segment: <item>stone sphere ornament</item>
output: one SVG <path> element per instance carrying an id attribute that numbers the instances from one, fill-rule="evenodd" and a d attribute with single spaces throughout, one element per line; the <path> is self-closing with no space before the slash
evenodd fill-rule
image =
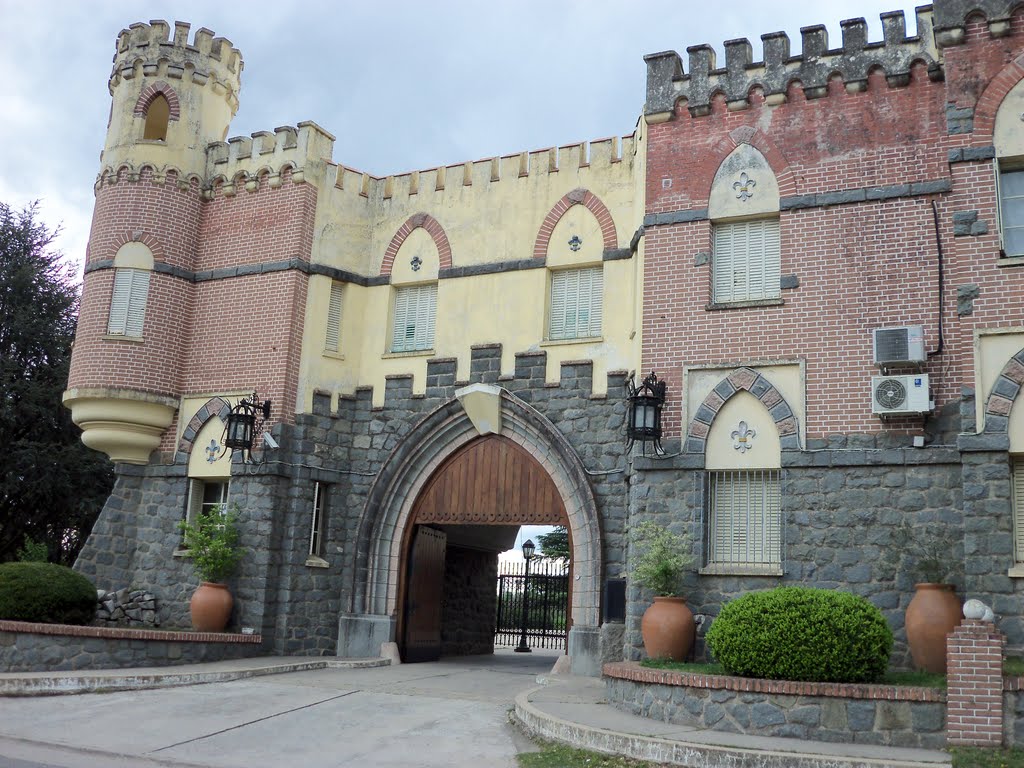
<path id="1" fill-rule="evenodd" d="M 973 620 L 987 620 L 984 618 L 987 611 L 991 615 L 991 610 L 982 601 L 975 599 L 971 599 L 966 601 L 963 607 L 963 614 L 965 618 Z"/>

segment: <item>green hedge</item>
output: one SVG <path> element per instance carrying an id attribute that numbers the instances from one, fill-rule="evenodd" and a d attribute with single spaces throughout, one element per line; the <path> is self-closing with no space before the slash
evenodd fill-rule
<path id="1" fill-rule="evenodd" d="M 732 675 L 770 679 L 828 682 L 871 682 L 880 679 L 886 671 L 893 643 L 893 635 L 880 611 L 865 599 L 845 592 L 801 587 L 783 587 L 767 591 L 751 593 L 726 604 L 707 632 L 706 641 L 715 659 Z"/>
<path id="2" fill-rule="evenodd" d="M 29 562 L 12 562 L 0 564 L 0 619 L 32 622 L 74 624 L 82 625 L 90 623 L 94 617 L 97 604 L 97 592 L 95 587 L 87 578 L 67 567 L 51 563 Z"/>

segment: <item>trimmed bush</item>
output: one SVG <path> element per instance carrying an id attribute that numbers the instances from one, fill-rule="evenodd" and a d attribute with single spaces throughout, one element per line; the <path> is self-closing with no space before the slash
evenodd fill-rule
<path id="1" fill-rule="evenodd" d="M 773 590 L 751 593 L 725 604 L 707 632 L 706 641 L 715 659 L 732 675 L 769 679 L 824 682 L 874 682 L 886 672 L 893 643 L 893 635 L 881 612 L 866 599 L 845 592 L 801 587 L 782 587 Z"/>
<path id="2" fill-rule="evenodd" d="M 85 625 L 93 620 L 97 604 L 97 592 L 95 587 L 87 578 L 67 567 L 51 563 L 29 562 L 11 562 L 0 564 L 0 619 L 33 622 Z"/>

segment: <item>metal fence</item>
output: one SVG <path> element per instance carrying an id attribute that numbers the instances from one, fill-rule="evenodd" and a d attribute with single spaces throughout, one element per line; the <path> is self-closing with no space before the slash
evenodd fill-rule
<path id="1" fill-rule="evenodd" d="M 533 648 L 565 648 L 567 628 L 569 593 L 568 563 L 560 560 L 538 559 L 530 563 L 528 582 L 524 563 L 501 563 L 498 579 L 498 606 L 495 639 L 495 646 L 516 647 L 521 643 L 525 618 L 527 646 Z"/>

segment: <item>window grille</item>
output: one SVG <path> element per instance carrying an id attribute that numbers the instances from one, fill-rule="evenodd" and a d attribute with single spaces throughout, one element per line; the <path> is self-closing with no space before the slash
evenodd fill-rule
<path id="1" fill-rule="evenodd" d="M 776 570 L 781 568 L 783 535 L 779 469 L 758 469 L 754 470 L 721 470 L 708 473 L 705 535 L 706 571 Z"/>

